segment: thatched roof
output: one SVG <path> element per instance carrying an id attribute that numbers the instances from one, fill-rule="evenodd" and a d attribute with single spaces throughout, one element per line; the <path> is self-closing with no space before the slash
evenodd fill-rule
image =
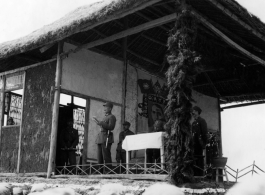
<path id="1" fill-rule="evenodd" d="M 40 46 L 47 44 L 51 42 L 57 41 L 71 35 L 81 31 L 84 28 L 92 27 L 106 22 L 111 18 L 117 18 L 121 15 L 128 13 L 129 11 L 149 1 L 147 0 L 102 0 L 102 1 L 89 5 L 81 7 L 68 14 L 62 18 L 49 25 L 44 26 L 43 28 L 39 29 L 24 37 L 11 41 L 0 44 L 0 58 L 3 58 L 20 53 L 22 53 Z M 244 8 L 237 3 L 236 1 L 232 0 L 221 0 L 220 3 L 232 10 L 233 13 L 237 15 L 243 20 L 255 29 L 261 33 L 265 34 L 265 25 L 256 17 L 250 13 Z"/>
<path id="2" fill-rule="evenodd" d="M 56 55 L 57 49 L 56 43 L 45 52 L 40 52 L 40 48 L 51 43 L 55 43 L 60 40 L 79 46 L 103 39 L 121 32 L 125 30 L 124 17 L 128 22 L 128 28 L 132 28 L 169 15 L 175 13 L 175 0 L 106 0 L 94 4 L 81 7 L 77 9 L 55 22 L 40 29 L 35 31 L 29 35 L 16 40 L 0 44 L 0 72 L 9 70 L 50 59 Z M 203 62 L 207 70 L 198 76 L 194 88 L 198 91 L 210 96 L 223 97 L 227 102 L 265 99 L 265 68 L 258 63 L 233 47 L 200 22 L 198 26 L 198 37 L 197 50 L 203 57 Z M 188 2 L 192 9 L 201 15 L 214 26 L 235 42 L 251 53 L 264 60 L 265 48 L 265 25 L 257 18 L 233 0 L 189 0 Z M 167 51 L 166 43 L 170 29 L 174 26 L 174 20 L 159 26 L 128 36 L 128 45 L 127 56 L 130 63 L 152 73 L 163 77 L 168 65 L 165 60 L 165 55 Z M 122 40 L 118 39 L 101 45 L 97 45 L 90 50 L 122 60 Z"/>
<path id="3" fill-rule="evenodd" d="M 26 36 L 12 41 L 5 42 L 0 45 L 0 58 L 3 58 L 20 53 L 22 53 L 40 46 L 59 40 L 76 33 L 82 31 L 83 28 L 90 27 L 104 23 L 112 19 L 118 18 L 120 16 L 128 14 L 133 9 L 142 5 L 150 0 L 102 0 L 102 1 L 92 4 L 78 8 L 77 9 L 51 24 L 47 25 L 42 28 L 37 30 Z"/>

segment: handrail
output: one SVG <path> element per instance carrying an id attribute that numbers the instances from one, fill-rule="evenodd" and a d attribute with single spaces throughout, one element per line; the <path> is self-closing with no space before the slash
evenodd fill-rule
<path id="1" fill-rule="evenodd" d="M 236 173 L 236 171 L 227 165 L 225 166 Z"/>
<path id="2" fill-rule="evenodd" d="M 264 173 L 265 173 L 265 172 L 256 165 L 254 166 L 257 168 Z"/>
<path id="3" fill-rule="evenodd" d="M 56 169 L 57 174 L 62 175 L 87 175 L 100 174 L 98 175 L 107 174 L 149 174 L 166 175 L 168 174 L 168 170 L 164 168 L 168 166 L 170 164 L 166 163 L 146 163 L 147 166 L 144 166 L 144 163 L 140 162 L 138 163 L 128 163 L 128 167 L 130 168 L 127 168 L 126 163 L 113 163 L 97 164 L 93 163 L 81 165 L 63 166 L 57 166 Z M 240 177 L 241 178 L 251 173 L 254 174 L 258 174 L 261 172 L 265 174 L 265 171 L 256 165 L 254 160 L 253 164 L 246 167 L 240 170 L 238 168 L 236 171 L 227 165 L 225 166 L 230 170 L 232 170 L 235 174 L 232 173 L 227 170 L 225 170 L 229 175 L 235 179 L 236 183 Z M 194 167 L 198 168 L 206 173 L 207 169 L 203 169 L 194 165 Z M 242 173 L 242 171 L 246 170 L 249 169 L 246 173 Z M 260 171 L 260 172 L 256 172 L 255 168 Z M 112 167 L 111 166 L 111 165 L 116 165 Z"/>
<path id="4" fill-rule="evenodd" d="M 239 171 L 240 172 L 241 172 L 250 167 L 254 165 L 250 165 L 246 167 Z"/>
<path id="5" fill-rule="evenodd" d="M 225 166 L 229 169 L 235 172 L 236 174 L 234 175 L 230 173 L 230 172 L 226 170 L 227 173 L 235 179 L 235 182 L 237 182 L 239 178 L 240 178 L 250 173 L 252 173 L 252 177 L 254 173 L 259 174 L 255 169 L 256 168 L 260 171 L 264 173 L 265 173 L 265 171 L 264 171 L 254 163 L 256 162 L 254 160 L 253 164 L 250 165 L 240 170 L 236 169 L 238 170 L 236 171 L 227 165 Z M 241 172 L 246 170 L 248 169 L 250 168 L 252 169 L 246 172 L 247 173 L 242 173 L 240 176 L 239 173 L 241 173 Z"/>

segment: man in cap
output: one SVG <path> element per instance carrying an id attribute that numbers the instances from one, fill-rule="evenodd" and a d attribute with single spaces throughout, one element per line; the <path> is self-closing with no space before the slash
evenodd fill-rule
<path id="1" fill-rule="evenodd" d="M 111 102 L 107 102 L 103 105 L 104 107 L 105 116 L 102 121 L 99 120 L 95 117 L 93 117 L 93 120 L 101 127 L 101 131 L 98 134 L 96 140 L 96 144 L 98 145 L 98 149 L 97 153 L 98 161 L 99 164 L 104 164 L 102 163 L 110 164 L 112 163 L 111 154 L 111 146 L 113 142 L 114 144 L 113 133 L 110 131 L 114 130 L 116 122 L 116 117 L 111 113 L 113 106 L 113 105 Z M 111 165 L 108 166 L 111 167 Z"/>
<path id="2" fill-rule="evenodd" d="M 120 132 L 119 137 L 119 143 L 117 144 L 116 155 L 116 161 L 119 163 L 126 163 L 126 152 L 123 148 L 122 150 L 122 143 L 126 136 L 129 135 L 134 135 L 134 133 L 133 132 L 129 130 L 131 124 L 129 122 L 125 121 L 123 124 L 123 130 L 124 131 Z M 131 157 L 131 152 L 130 155 Z"/>
<path id="3" fill-rule="evenodd" d="M 207 140 L 207 125 L 206 121 L 202 118 L 201 119 L 200 115 L 202 111 L 200 107 L 196 106 L 194 106 L 192 110 L 192 115 L 194 119 L 194 121 L 192 124 L 192 130 L 194 145 L 194 156 L 196 160 L 194 164 L 202 169 L 204 169 L 203 149 L 205 149 L 206 144 Z M 194 175 L 199 176 L 203 176 L 203 171 L 197 168 L 194 168 Z"/>

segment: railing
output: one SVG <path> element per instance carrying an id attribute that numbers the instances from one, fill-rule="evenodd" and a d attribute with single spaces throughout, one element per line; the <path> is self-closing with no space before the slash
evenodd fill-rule
<path id="1" fill-rule="evenodd" d="M 146 163 L 146 165 L 143 163 L 128 163 L 128 167 L 125 163 L 96 164 L 91 162 L 91 163 L 83 165 L 63 166 L 57 166 L 55 175 L 84 175 L 82 176 L 89 175 L 108 175 L 131 174 L 144 174 L 155 175 L 153 174 L 160 175 L 168 175 L 167 167 L 167 163 Z M 252 164 L 240 170 L 239 169 L 235 170 L 230 167 L 231 166 L 225 165 L 225 172 L 235 179 L 235 183 L 240 178 L 249 174 L 259 174 L 259 172 L 265 173 L 262 169 L 257 166 L 254 160 L 253 164 Z M 200 178 L 205 178 L 213 175 L 211 174 L 206 174 Z M 206 173 L 207 169 L 205 170 L 198 167 L 195 164 L 194 167 L 198 168 Z M 248 171 L 245 174 L 244 171 Z"/>
<path id="2" fill-rule="evenodd" d="M 168 171 L 163 167 L 167 167 L 165 163 L 146 163 L 146 167 L 143 163 L 128 163 L 128 167 L 127 169 L 126 163 L 116 164 L 111 163 L 107 164 L 97 164 L 92 163 L 83 165 L 63 166 L 57 166 L 56 169 L 56 175 L 96 175 L 127 174 L 148 174 L 167 175 Z"/>
<path id="3" fill-rule="evenodd" d="M 254 173 L 259 174 L 255 169 L 256 168 L 260 171 L 264 173 L 265 173 L 264 171 L 255 164 L 255 160 L 253 163 L 253 164 L 250 165 L 240 170 L 237 169 L 237 170 L 232 169 L 232 168 L 227 165 L 226 166 L 227 169 L 226 170 L 227 173 L 235 179 L 235 182 L 237 182 L 239 178 L 240 178 L 246 175 L 251 173 L 253 177 L 253 175 Z M 245 173 L 242 173 L 243 171 L 247 170 L 249 170 Z M 234 172 L 235 175 L 231 174 L 233 173 L 228 172 L 230 171 Z M 248 169 L 251 168 L 251 170 Z M 241 176 L 240 174 L 241 173 Z"/>

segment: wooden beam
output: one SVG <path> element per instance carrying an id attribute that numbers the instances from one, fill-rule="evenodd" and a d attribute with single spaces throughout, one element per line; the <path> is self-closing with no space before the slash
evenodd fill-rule
<path id="1" fill-rule="evenodd" d="M 140 5 L 136 7 L 133 7 L 121 13 L 115 14 L 102 21 L 88 27 L 79 30 L 79 31 L 72 33 L 75 34 L 79 32 L 86 31 L 94 28 L 95 27 L 108 22 L 122 18 L 128 15 L 132 14 L 145 8 L 155 4 L 163 0 L 150 0 L 144 3 L 139 3 Z"/>
<path id="2" fill-rule="evenodd" d="M 167 46 L 167 43 L 164 43 L 155 39 L 150 37 L 146 35 L 143 35 L 141 36 L 153 42 L 165 47 Z"/>
<path id="3" fill-rule="evenodd" d="M 19 68 L 12 70 L 0 73 L 0 76 L 5 75 L 11 74 L 13 73 L 22 71 L 32 68 L 42 65 L 52 62 L 56 60 L 56 58 L 52 58 L 52 59 L 37 63 L 27 66 L 20 68 Z"/>
<path id="4" fill-rule="evenodd" d="M 246 103 L 233 105 L 231 106 L 222 107 L 221 109 L 223 110 L 226 109 L 237 108 L 242 107 L 255 105 L 260 104 L 265 104 L 265 101 L 255 101 L 257 102 Z"/>
<path id="5" fill-rule="evenodd" d="M 238 23 L 254 35 L 256 36 L 265 42 L 265 36 L 263 35 L 259 32 L 254 29 L 249 25 L 243 21 L 228 9 L 226 8 L 216 0 L 206 0 L 210 2 L 214 5 L 224 13 L 230 17 L 235 21 Z"/>
<path id="6" fill-rule="evenodd" d="M 82 49 L 88 49 L 101 45 L 114 41 L 118 39 L 124 38 L 124 37 L 132 35 L 140 32 L 146 30 L 150 29 L 175 20 L 176 18 L 176 14 L 174 13 L 152 21 L 145 23 L 140 25 L 118 33 L 107 37 L 106 38 L 97 40 L 83 45 L 76 48 L 76 49 L 68 51 L 69 52 L 64 53 L 64 56 L 66 53 L 66 55 L 73 52 L 77 52 Z"/>
<path id="7" fill-rule="evenodd" d="M 100 175 L 56 175 L 51 178 L 60 179 L 70 178 L 72 179 L 77 178 L 94 179 L 122 179 L 139 180 L 160 180 L 165 181 L 168 176 L 167 174 L 161 175 L 163 174 L 107 174 L 103 175 L 104 174 Z"/>
<path id="8" fill-rule="evenodd" d="M 257 56 L 251 53 L 236 43 L 224 34 L 214 26 L 204 17 L 200 14 L 194 10 L 191 10 L 191 13 L 203 23 L 201 24 L 203 24 L 212 31 L 218 36 L 221 38 L 228 44 L 239 51 L 247 56 L 253 60 L 260 63 L 261 65 L 265 66 L 265 61 Z"/>
<path id="9" fill-rule="evenodd" d="M 65 93 L 64 94 L 76 96 L 84 99 L 96 100 L 97 101 L 106 102 L 106 101 L 110 102 L 114 105 L 116 106 L 120 106 L 121 108 L 122 104 L 110 101 L 107 99 L 103 99 L 95 97 L 82 94 L 69 90 L 61 88 L 61 93 Z"/>
<path id="10" fill-rule="evenodd" d="M 262 96 L 260 97 L 265 96 L 265 92 L 261 93 L 248 93 L 244 94 L 232 95 L 226 95 L 221 97 L 230 98 L 238 97 L 253 96 Z"/>
<path id="11" fill-rule="evenodd" d="M 23 120 L 24 122 L 23 118 L 27 116 L 25 116 L 23 117 L 24 106 L 25 96 L 26 82 L 25 84 L 26 80 L 26 72 L 25 70 L 23 77 L 24 75 L 23 80 L 23 93 L 22 98 L 21 115 L 21 120 L 20 124 L 19 133 L 18 153 L 17 170 L 18 175 L 20 172 L 21 157 L 22 155 L 21 156 L 22 144 L 22 140 Z"/>
<path id="12" fill-rule="evenodd" d="M 160 66 L 160 64 L 155 61 L 154 61 L 139 54 L 138 54 L 135 52 L 129 49 L 127 49 L 127 52 L 135 56 L 136 56 L 136 57 L 148 62 L 157 66 Z M 92 30 L 97 33 L 99 35 L 104 38 L 106 38 L 108 37 L 104 34 L 95 29 Z M 117 45 L 122 48 L 124 47 L 119 43 L 117 41 L 113 41 L 113 43 Z"/>
<path id="13" fill-rule="evenodd" d="M 49 49 L 56 44 L 54 43 L 50 43 L 52 44 L 48 44 L 43 47 L 39 49 L 41 53 L 43 53 Z"/>
<path id="14" fill-rule="evenodd" d="M 52 123 L 50 141 L 50 150 L 49 157 L 47 174 L 47 178 L 50 178 L 53 170 L 54 170 L 55 166 L 56 153 L 57 137 L 58 127 L 59 109 L 60 93 L 62 73 L 62 60 L 60 55 L 63 51 L 63 42 L 59 42 L 58 44 L 57 59 L 56 71 L 55 82 L 55 87 L 54 98 L 52 114 Z"/>
<path id="15" fill-rule="evenodd" d="M 152 21 L 153 19 L 152 18 L 145 15 L 139 12 L 138 12 L 135 14 L 143 18 L 148 21 Z M 166 31 L 167 31 L 171 30 L 163 26 L 159 26 L 160 28 Z"/>
<path id="16" fill-rule="evenodd" d="M 224 80 L 220 80 L 212 83 L 214 84 L 214 85 L 223 83 L 228 82 L 238 81 L 240 79 L 226 79 Z M 208 82 L 206 83 L 202 83 L 196 84 L 193 86 L 194 88 L 206 86 L 210 85 L 210 83 Z"/>
<path id="17" fill-rule="evenodd" d="M 85 117 L 84 134 L 83 150 L 82 155 L 82 165 L 87 164 L 86 160 L 87 160 L 88 143 L 88 135 L 89 127 L 89 123 L 90 115 L 89 117 L 90 109 L 90 99 L 88 98 L 86 98 L 86 104 L 85 113 Z"/>
<path id="18" fill-rule="evenodd" d="M 124 37 L 123 40 L 122 50 L 123 52 L 123 70 L 122 87 L 122 107 L 121 120 L 121 124 L 123 124 L 125 120 L 126 116 L 126 102 L 127 84 L 127 71 L 128 67 L 127 56 L 127 52 L 128 46 L 127 37 Z M 125 31 L 128 27 L 128 18 L 124 18 L 124 21 Z"/>

